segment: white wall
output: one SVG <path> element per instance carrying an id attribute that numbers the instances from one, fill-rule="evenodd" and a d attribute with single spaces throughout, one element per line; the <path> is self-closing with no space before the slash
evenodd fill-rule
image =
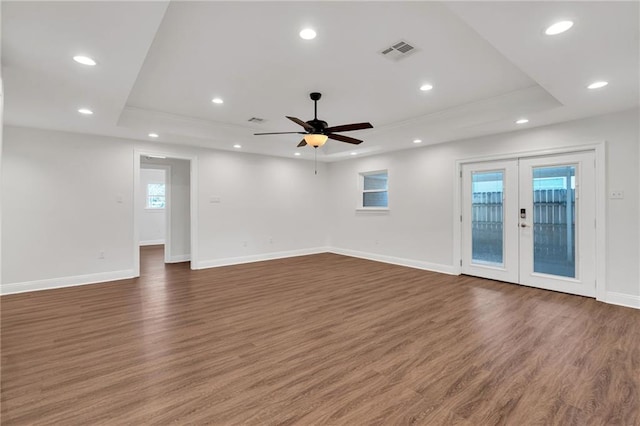
<path id="1" fill-rule="evenodd" d="M 638 110 L 633 110 L 604 116 L 494 136 L 483 137 L 318 166 L 318 175 L 313 175 L 313 165 L 308 161 L 158 144 L 87 135 L 12 127 L 5 128 L 2 179 L 3 212 L 2 221 L 2 292 L 117 278 L 133 272 L 133 170 L 135 149 L 176 157 L 193 156 L 197 157 L 197 245 L 195 267 L 205 267 L 321 251 L 327 247 L 449 272 L 453 270 L 454 170 L 456 160 L 495 154 L 513 153 L 607 141 L 607 188 L 625 190 L 624 200 L 607 200 L 607 290 L 640 307 L 640 210 L 639 145 Z M 360 171 L 389 169 L 390 211 L 385 214 L 357 213 L 357 175 Z M 105 251 L 105 259 L 98 259 L 100 251 Z"/>
<path id="2" fill-rule="evenodd" d="M 2 166 L 3 146 L 3 142 L 4 114 L 3 116 L 4 108 L 4 97 L 3 82 L 1 72 L 1 66 L 0 69 L 0 178 L 2 175 Z M 2 241 L 2 193 L 0 190 L 0 241 Z M 0 286 L 2 282 L 2 246 L 0 243 Z"/>
<path id="3" fill-rule="evenodd" d="M 166 227 L 165 216 L 165 209 L 152 209 L 146 208 L 146 193 L 148 184 L 165 184 L 165 170 L 160 168 L 147 168 L 143 165 L 140 171 L 140 192 L 141 196 L 138 202 L 138 207 L 140 211 L 140 220 L 139 235 L 140 245 L 145 245 L 164 244 Z"/>
<path id="4" fill-rule="evenodd" d="M 190 164 L 188 160 L 170 159 L 166 159 L 167 163 L 171 166 L 170 187 L 170 199 L 169 199 L 171 215 L 171 235 L 169 240 L 170 244 L 168 248 L 170 255 L 170 261 L 181 261 L 190 260 L 191 252 L 191 231 L 190 208 Z"/>
<path id="5" fill-rule="evenodd" d="M 624 200 L 607 200 L 607 291 L 632 296 L 630 300 L 640 306 L 640 281 L 638 268 L 639 250 L 639 192 L 640 180 L 638 170 L 639 144 L 638 109 L 624 112 L 511 133 L 477 138 L 330 164 L 328 172 L 331 198 L 330 245 L 345 252 L 357 252 L 372 257 L 387 257 L 407 263 L 447 272 L 455 270 L 453 255 L 453 235 L 455 180 L 455 160 L 492 155 L 522 152 L 587 144 L 606 140 L 608 144 L 607 161 L 607 188 L 625 190 Z M 356 212 L 357 193 L 357 176 L 360 171 L 389 169 L 389 213 Z"/>
<path id="6" fill-rule="evenodd" d="M 322 251 L 326 243 L 326 168 L 320 164 L 318 176 L 313 175 L 313 164 L 308 161 L 165 145 L 98 136 L 5 126 L 2 185 L 3 206 L 2 227 L 2 292 L 6 293 L 122 278 L 134 274 L 133 253 L 137 244 L 133 236 L 133 193 L 135 150 L 164 153 L 168 156 L 196 156 L 198 164 L 198 258 L 195 265 L 202 267 Z M 209 203 L 211 196 L 220 197 L 220 203 Z M 105 259 L 99 259 L 102 250 Z"/>
<path id="7" fill-rule="evenodd" d="M 204 267 L 233 262 L 235 258 L 262 258 L 261 253 L 293 253 L 302 250 L 325 247 L 327 234 L 326 167 L 322 164 L 318 164 L 318 175 L 314 174 L 312 162 L 254 155 L 241 155 L 231 152 L 207 151 L 198 156 L 198 165 L 200 180 L 198 205 L 201 217 L 210 219 L 200 221 L 198 233 L 200 237 L 199 248 L 200 267 Z"/>
<path id="8" fill-rule="evenodd" d="M 94 137 L 51 131 L 5 127 L 2 183 L 3 208 L 2 221 L 2 279 L 3 287 L 11 283 L 28 282 L 38 280 L 55 280 L 62 277 L 80 277 L 76 281 L 88 281 L 127 276 L 132 273 L 132 198 L 133 164 L 130 146 L 115 140 L 97 144 Z M 54 286 L 58 281 L 46 284 Z"/>

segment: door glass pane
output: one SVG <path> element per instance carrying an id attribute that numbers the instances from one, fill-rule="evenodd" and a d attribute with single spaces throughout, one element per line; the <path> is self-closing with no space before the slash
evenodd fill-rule
<path id="1" fill-rule="evenodd" d="M 478 264 L 503 265 L 503 239 L 503 201 L 504 171 L 489 171 L 487 172 L 472 172 L 472 262 Z"/>
<path id="2" fill-rule="evenodd" d="M 575 166 L 555 166 L 551 167 L 533 167 L 533 205 L 534 209 L 533 216 L 534 272 L 575 278 Z"/>

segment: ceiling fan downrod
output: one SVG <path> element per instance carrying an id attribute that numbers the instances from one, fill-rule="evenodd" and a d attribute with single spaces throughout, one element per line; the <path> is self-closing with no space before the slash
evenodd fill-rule
<path id="1" fill-rule="evenodd" d="M 314 121 L 318 120 L 317 119 L 317 101 L 320 100 L 321 96 L 321 93 L 317 92 L 312 92 L 311 94 L 310 92 L 310 97 L 314 102 Z"/>

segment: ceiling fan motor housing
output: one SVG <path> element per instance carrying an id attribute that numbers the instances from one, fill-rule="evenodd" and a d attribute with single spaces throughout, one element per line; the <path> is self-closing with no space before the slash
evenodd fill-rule
<path id="1" fill-rule="evenodd" d="M 307 125 L 308 124 L 313 127 L 314 131 L 308 133 L 311 133 L 324 134 L 324 131 L 328 126 L 327 122 L 322 120 L 315 119 L 313 120 L 307 121 Z"/>

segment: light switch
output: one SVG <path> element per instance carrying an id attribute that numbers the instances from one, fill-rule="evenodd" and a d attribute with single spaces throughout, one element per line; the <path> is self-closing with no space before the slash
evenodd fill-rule
<path id="1" fill-rule="evenodd" d="M 213 197 L 210 197 L 209 202 L 212 203 L 221 203 L 221 201 L 220 197 L 215 196 L 211 196 Z"/>

